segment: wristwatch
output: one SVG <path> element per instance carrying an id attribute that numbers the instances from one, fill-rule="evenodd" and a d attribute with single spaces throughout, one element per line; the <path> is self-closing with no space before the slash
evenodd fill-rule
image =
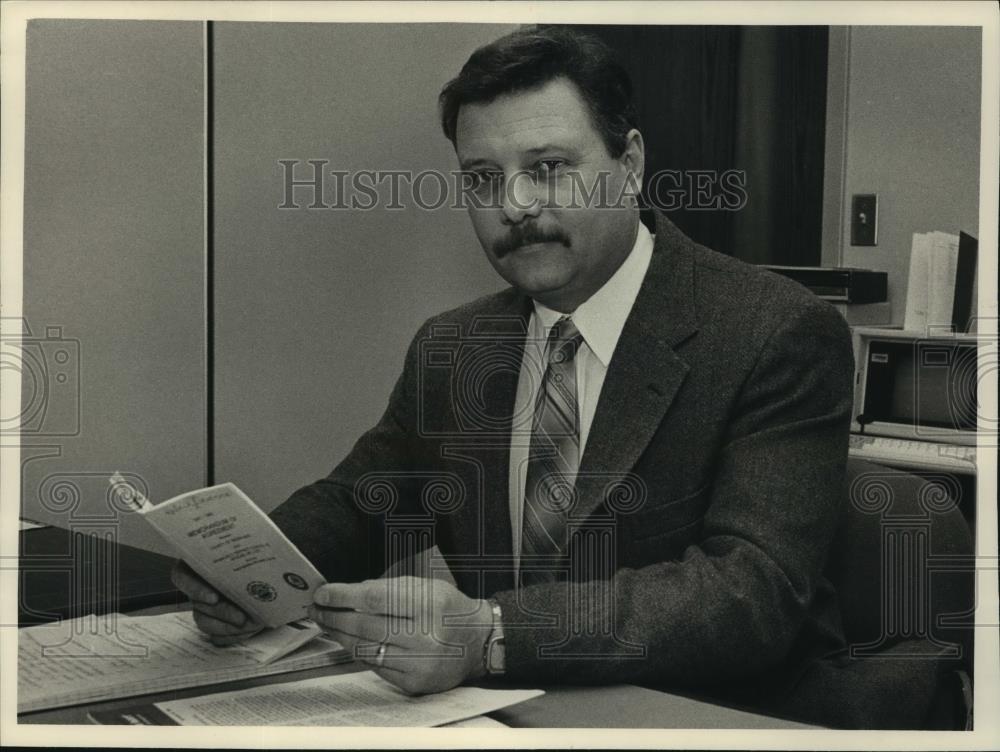
<path id="1" fill-rule="evenodd" d="M 505 642 L 503 630 L 501 607 L 497 601 L 491 598 L 487 601 L 491 609 L 492 615 L 492 630 L 486 641 L 484 646 L 483 665 L 488 676 L 502 676 L 505 672 Z"/>

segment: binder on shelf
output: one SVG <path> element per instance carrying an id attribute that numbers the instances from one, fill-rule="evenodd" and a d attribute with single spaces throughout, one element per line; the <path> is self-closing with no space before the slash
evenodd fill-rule
<path id="1" fill-rule="evenodd" d="M 957 235 L 940 232 L 914 233 L 912 240 L 904 323 L 904 330 L 920 332 L 949 329 L 956 332 L 967 332 L 972 317 L 977 260 L 977 240 L 963 232 Z"/>
<path id="2" fill-rule="evenodd" d="M 969 332 L 971 321 L 975 314 L 973 303 L 975 299 L 975 286 L 978 255 L 978 240 L 964 232 L 960 232 L 959 237 L 952 319 L 952 324 L 956 332 Z"/>

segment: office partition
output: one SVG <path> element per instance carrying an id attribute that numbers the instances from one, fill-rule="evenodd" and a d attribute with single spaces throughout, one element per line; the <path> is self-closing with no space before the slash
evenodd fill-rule
<path id="1" fill-rule="evenodd" d="M 23 321 L 30 331 L 20 351 L 5 351 L 22 370 L 22 515 L 97 535 L 114 535 L 156 546 L 140 522 L 117 512 L 107 497 L 107 474 L 120 468 L 156 498 L 166 498 L 203 482 L 205 461 L 204 158 L 204 94 L 203 27 L 202 23 L 81 20 L 35 20 L 28 23 L 26 60 Z M 5 420 L 4 443 L 17 437 Z"/>
<path id="2" fill-rule="evenodd" d="M 107 527 L 133 545 L 166 551 L 139 521 L 113 507 L 106 478 L 118 469 L 156 501 L 210 482 L 234 481 L 269 511 L 299 486 L 325 475 L 381 413 L 412 335 L 427 317 L 504 286 L 485 260 L 463 209 L 436 200 L 437 178 L 424 181 L 421 206 L 407 192 L 370 208 L 315 208 L 309 185 L 287 194 L 285 180 L 308 181 L 317 160 L 326 176 L 324 203 L 338 204 L 333 172 L 418 173 L 457 170 L 455 155 L 438 122 L 437 94 L 475 48 L 514 27 L 478 24 L 291 24 L 38 20 L 28 30 L 23 311 L 32 332 L 24 350 L 61 360 L 40 371 L 23 368 L 24 412 L 22 516 L 98 534 Z"/>

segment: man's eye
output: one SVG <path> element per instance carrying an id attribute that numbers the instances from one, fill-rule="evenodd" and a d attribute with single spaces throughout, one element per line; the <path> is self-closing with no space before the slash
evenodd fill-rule
<path id="1" fill-rule="evenodd" d="M 503 173 L 499 171 L 479 171 L 473 173 L 474 182 L 478 185 L 496 185 L 503 181 Z"/>
<path id="2" fill-rule="evenodd" d="M 563 175 L 566 163 L 563 159 L 542 159 L 536 163 L 534 172 L 537 180 L 554 180 Z"/>

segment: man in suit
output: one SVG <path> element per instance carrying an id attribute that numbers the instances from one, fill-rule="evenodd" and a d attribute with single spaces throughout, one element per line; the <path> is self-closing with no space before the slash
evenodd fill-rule
<path id="1" fill-rule="evenodd" d="M 316 591 L 314 615 L 386 679 L 411 692 L 434 692 L 490 675 L 533 684 L 564 682 L 639 682 L 742 699 L 768 697 L 767 707 L 779 708 L 811 660 L 843 646 L 834 593 L 822 575 L 843 495 L 853 364 L 848 328 L 833 309 L 791 282 L 701 247 L 658 214 L 653 233 L 641 222 L 637 194 L 643 178 L 644 143 L 635 123 L 627 77 L 600 43 L 567 31 L 518 31 L 476 51 L 441 96 L 442 122 L 469 183 L 469 214 L 488 259 L 511 288 L 433 318 L 420 327 L 383 416 L 328 477 L 299 490 L 272 517 L 332 583 Z M 199 626 L 220 642 L 239 639 L 259 628 L 182 565 L 175 581 L 192 597 Z M 455 584 L 428 577 L 379 577 L 391 564 L 436 544 Z"/>

